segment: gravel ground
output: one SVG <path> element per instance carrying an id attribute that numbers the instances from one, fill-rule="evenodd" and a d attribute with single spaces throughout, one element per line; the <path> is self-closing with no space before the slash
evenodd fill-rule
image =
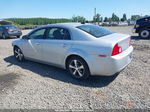
<path id="1" fill-rule="evenodd" d="M 117 76 L 106 77 L 98 76 L 91 77 L 87 80 L 75 80 L 64 70 L 50 66 L 33 62 L 28 61 L 21 63 L 18 62 L 14 59 L 12 49 L 11 42 L 15 39 L 0 40 L 0 109 L 44 109 L 67 110 L 83 110 L 106 109 L 150 109 L 150 40 L 144 40 L 132 34 L 132 27 L 106 27 L 116 32 L 126 33 L 132 35 L 132 43 L 134 48 L 133 57 L 134 57 L 132 63 L 123 71 Z M 23 30 L 24 34 L 28 32 Z"/>

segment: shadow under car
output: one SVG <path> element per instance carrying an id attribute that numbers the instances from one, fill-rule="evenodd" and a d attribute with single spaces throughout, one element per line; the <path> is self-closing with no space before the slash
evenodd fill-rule
<path id="1" fill-rule="evenodd" d="M 113 81 L 115 80 L 118 75 L 119 74 L 116 74 L 112 76 L 90 76 L 88 79 L 84 80 L 80 80 L 72 78 L 70 74 L 65 70 L 55 67 L 49 65 L 41 64 L 36 62 L 28 61 L 27 60 L 23 62 L 22 63 L 17 61 L 14 56 L 10 56 L 3 59 L 7 62 L 10 63 L 7 67 L 14 65 L 22 67 L 24 69 L 30 70 L 31 71 L 37 74 L 43 76 L 41 77 L 46 77 L 61 81 L 67 83 L 73 83 L 71 84 L 87 87 L 104 87 L 108 85 Z"/>

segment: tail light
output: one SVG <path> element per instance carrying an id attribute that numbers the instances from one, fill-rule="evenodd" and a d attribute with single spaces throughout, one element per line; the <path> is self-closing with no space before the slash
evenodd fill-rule
<path id="1" fill-rule="evenodd" d="M 13 30 L 12 29 L 8 29 L 7 32 L 13 32 Z"/>
<path id="2" fill-rule="evenodd" d="M 112 56 L 119 54 L 122 52 L 122 47 L 118 45 L 118 42 L 114 47 L 112 52 Z"/>

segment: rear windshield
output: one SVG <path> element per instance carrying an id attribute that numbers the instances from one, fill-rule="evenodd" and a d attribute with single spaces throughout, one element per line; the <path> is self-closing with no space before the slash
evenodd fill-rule
<path id="1" fill-rule="evenodd" d="M 13 26 L 3 26 L 7 29 L 19 29 L 17 27 Z"/>
<path id="2" fill-rule="evenodd" d="M 103 36 L 109 35 L 113 33 L 115 33 L 111 31 L 96 25 L 84 25 L 76 27 L 92 35 L 97 38 L 99 38 Z"/>

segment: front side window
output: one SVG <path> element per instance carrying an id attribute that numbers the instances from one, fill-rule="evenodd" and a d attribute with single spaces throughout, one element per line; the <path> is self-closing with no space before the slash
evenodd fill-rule
<path id="1" fill-rule="evenodd" d="M 109 35 L 113 33 L 112 31 L 108 30 L 96 25 L 83 25 L 76 28 L 80 28 L 79 29 L 86 32 L 92 35 L 97 38 L 99 38 L 103 36 Z"/>
<path id="2" fill-rule="evenodd" d="M 44 36 L 46 29 L 41 29 L 39 30 L 38 30 L 29 35 L 29 38 L 32 39 L 43 39 L 44 37 Z"/>
<path id="3" fill-rule="evenodd" d="M 61 40 L 70 40 L 71 38 L 70 39 L 70 35 L 68 31 L 68 30 L 61 28 L 50 28 L 48 32 L 48 36 L 47 39 Z"/>

